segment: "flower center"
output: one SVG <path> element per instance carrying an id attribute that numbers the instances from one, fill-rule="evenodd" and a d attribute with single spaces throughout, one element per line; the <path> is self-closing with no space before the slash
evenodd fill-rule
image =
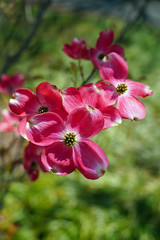
<path id="1" fill-rule="evenodd" d="M 102 53 L 101 53 L 98 55 L 98 59 L 101 60 L 106 56 Z"/>
<path id="2" fill-rule="evenodd" d="M 65 135 L 64 140 L 65 145 L 69 146 L 73 146 L 75 144 L 76 140 L 76 135 L 73 133 L 69 133 Z"/>
<path id="3" fill-rule="evenodd" d="M 48 112 L 48 108 L 44 106 L 41 106 L 38 110 L 38 114 L 39 114 L 43 113 Z"/>
<path id="4" fill-rule="evenodd" d="M 31 170 L 32 169 L 38 168 L 37 167 L 37 162 L 33 161 L 30 163 Z"/>
<path id="5" fill-rule="evenodd" d="M 118 84 L 117 88 L 116 89 L 118 93 L 122 94 L 127 91 L 127 86 L 124 84 Z"/>

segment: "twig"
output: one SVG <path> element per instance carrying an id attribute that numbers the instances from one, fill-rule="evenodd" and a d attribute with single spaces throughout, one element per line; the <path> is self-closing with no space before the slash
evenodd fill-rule
<path id="1" fill-rule="evenodd" d="M 34 25 L 33 26 L 32 30 L 23 43 L 15 55 L 11 56 L 10 56 L 7 58 L 5 63 L 1 71 L 1 74 L 7 72 L 7 71 L 11 66 L 12 64 L 16 62 L 21 55 L 29 46 L 32 39 L 36 33 L 40 24 L 45 11 L 50 4 L 51 4 L 52 0 L 45 0 L 42 5 L 37 16 L 37 18 Z"/>
<path id="2" fill-rule="evenodd" d="M 94 67 L 92 71 L 85 81 L 83 81 L 82 86 L 86 84 L 93 76 L 97 69 L 95 68 Z"/>
<path id="3" fill-rule="evenodd" d="M 127 23 L 122 30 L 119 36 L 116 40 L 115 43 L 118 43 L 122 41 L 124 37 L 124 36 L 129 29 L 141 18 L 144 18 L 145 16 L 145 9 L 146 9 L 149 2 L 149 0 L 144 0 L 140 7 L 139 8 L 135 17 L 129 21 L 127 21 Z M 136 9 L 135 0 L 133 3 Z M 129 13 L 128 16 L 130 13 L 129 11 Z M 127 18 L 128 20 L 128 17 Z"/>

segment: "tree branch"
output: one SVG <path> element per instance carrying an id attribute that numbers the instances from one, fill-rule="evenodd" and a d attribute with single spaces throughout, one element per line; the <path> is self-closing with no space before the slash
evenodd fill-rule
<path id="1" fill-rule="evenodd" d="M 41 22 L 43 16 L 47 7 L 51 4 L 52 0 L 44 0 L 44 1 L 41 7 L 37 16 L 37 18 L 34 25 L 33 26 L 32 30 L 23 43 L 17 52 L 12 56 L 8 56 L 4 65 L 1 71 L 1 74 L 7 72 L 8 70 L 11 66 L 13 64 L 18 60 L 21 55 L 29 46 L 32 39 L 36 33 Z"/>

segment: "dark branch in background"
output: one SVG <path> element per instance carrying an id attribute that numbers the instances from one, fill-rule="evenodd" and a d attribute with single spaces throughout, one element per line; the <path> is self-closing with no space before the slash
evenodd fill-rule
<path id="1" fill-rule="evenodd" d="M 44 0 L 44 2 L 41 6 L 34 25 L 31 31 L 19 49 L 13 56 L 8 56 L 4 65 L 1 71 L 1 74 L 7 72 L 8 70 L 11 66 L 13 64 L 17 61 L 23 52 L 28 48 L 30 43 L 32 39 L 36 33 L 40 24 L 46 9 L 48 8 L 52 1 L 53 0 Z"/>
<path id="2" fill-rule="evenodd" d="M 7 50 L 6 49 L 6 42 L 8 46 L 8 44 L 12 38 L 14 34 L 15 30 L 15 28 L 21 20 L 21 18 L 23 14 L 24 2 L 26 0 L 23 0 L 20 7 L 20 10 L 17 14 L 16 12 L 15 20 L 13 23 L 12 28 L 8 35 L 7 34 L 5 38 L 4 36 L 3 43 L 0 45 L 2 45 L 1 48 L 1 53 L 3 56 L 3 51 Z"/>
<path id="3" fill-rule="evenodd" d="M 126 21 L 127 23 L 122 30 L 119 36 L 116 40 L 115 43 L 117 43 L 122 42 L 125 35 L 128 30 L 130 30 L 131 27 L 140 19 L 145 19 L 146 16 L 145 11 L 147 7 L 149 2 L 151 1 L 150 0 L 146 0 L 142 1 L 142 4 L 138 7 L 137 5 L 137 1 L 133 1 L 133 3 L 135 10 L 136 13 L 134 18 L 133 18 L 127 22 L 127 21 L 129 17 L 128 15 Z M 128 14 L 129 16 L 130 14 L 130 10 Z"/>

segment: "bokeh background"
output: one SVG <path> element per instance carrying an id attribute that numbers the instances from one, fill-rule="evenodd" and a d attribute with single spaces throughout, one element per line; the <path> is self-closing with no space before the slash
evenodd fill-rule
<path id="1" fill-rule="evenodd" d="M 0 211 L 0 240 L 7 240 L 146 240 L 160 240 L 160 111 L 160 22 L 157 12 L 160 7 L 160 1 L 107 1 L 103 0 L 97 1 L 78 1 L 74 0 L 38 1 L 24 0 L 6 1 L 1 0 L 0 8 L 0 74 L 6 72 L 10 74 L 20 72 L 26 76 L 25 87 L 35 90 L 36 86 L 41 82 L 48 81 L 62 89 L 73 85 L 73 80 L 76 74 L 77 86 L 80 81 L 80 74 L 74 71 L 77 65 L 76 60 L 71 59 L 64 54 L 62 47 L 64 43 L 70 43 L 73 37 L 84 38 L 89 46 L 94 47 L 100 31 L 110 28 L 115 32 L 115 41 L 124 47 L 126 60 L 129 66 L 129 75 L 130 79 L 149 85 L 154 91 L 154 95 L 142 100 L 146 107 L 147 112 L 145 120 L 135 122 L 125 119 L 119 127 L 111 128 L 100 133 L 92 139 L 107 153 L 110 164 L 109 169 L 103 177 L 95 181 L 87 180 L 76 171 L 68 176 L 61 176 L 41 173 L 37 181 L 30 182 L 27 174 L 24 174 L 23 167 L 17 167 L 15 179 L 11 179 L 3 203 L 3 207 Z M 13 133 L 1 133 L 1 161 L 4 158 L 2 148 L 9 147 L 13 137 Z M 13 149 L 8 148 L 8 154 L 22 154 L 25 143 L 20 147 L 16 144 Z M 92 69 L 92 64 L 86 61 L 82 61 L 85 78 L 87 77 Z M 0 109 L 6 107 L 9 97 L 0 95 Z M 95 82 L 101 79 L 98 72 L 91 81 Z M 0 192 L 4 191 L 6 185 L 1 185 Z M 7 167 L 6 173 L 10 171 Z"/>

